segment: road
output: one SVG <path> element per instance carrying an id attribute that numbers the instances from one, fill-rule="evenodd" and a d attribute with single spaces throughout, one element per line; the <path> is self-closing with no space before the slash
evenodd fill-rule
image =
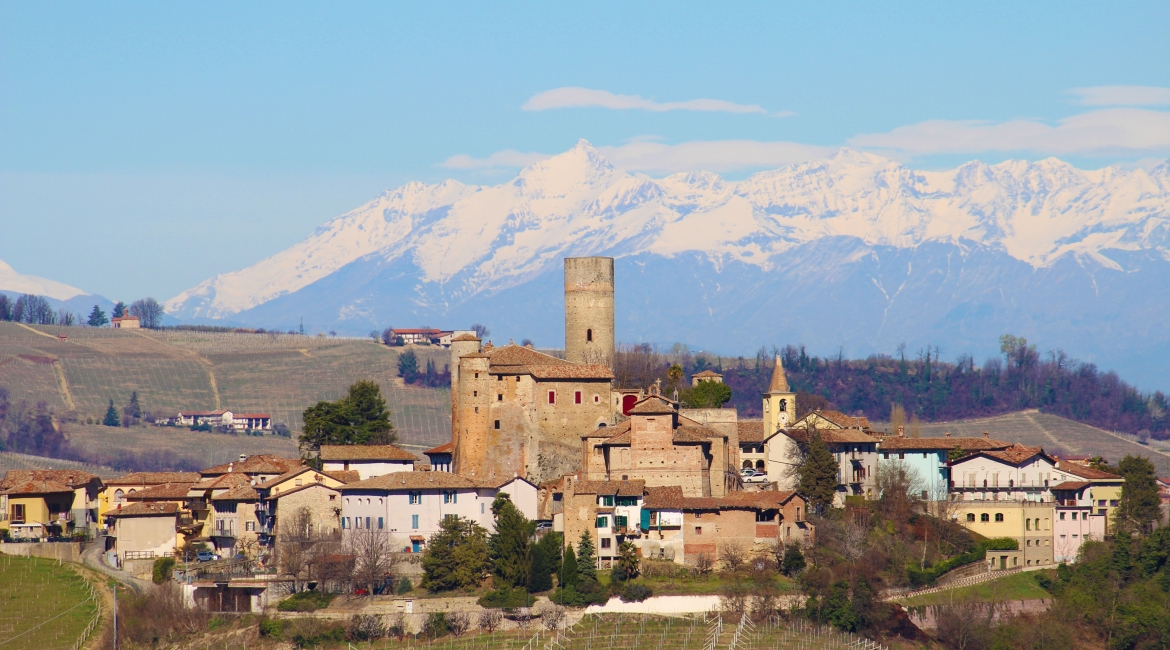
<path id="1" fill-rule="evenodd" d="M 140 595 L 145 594 L 148 588 L 152 583 L 141 579 L 124 571 L 108 566 L 103 560 L 103 551 L 105 547 L 105 541 L 103 537 L 97 537 L 94 543 L 88 545 L 82 553 L 82 564 L 87 567 L 112 578 L 126 585 Z"/>

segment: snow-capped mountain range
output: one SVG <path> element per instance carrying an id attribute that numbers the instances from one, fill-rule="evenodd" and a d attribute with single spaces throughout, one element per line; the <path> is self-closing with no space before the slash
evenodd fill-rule
<path id="1" fill-rule="evenodd" d="M 472 186 L 450 180 L 434 185 L 409 183 L 325 224 L 302 242 L 248 268 L 211 278 L 166 302 L 169 315 L 185 320 L 221 320 L 267 327 L 291 328 L 301 317 L 314 328 L 362 333 L 387 324 L 457 327 L 481 320 L 498 332 L 536 338 L 539 345 L 562 345 L 559 275 L 564 256 L 606 255 L 618 258 L 618 335 L 621 340 L 681 341 L 725 352 L 747 353 L 762 344 L 801 342 L 854 354 L 891 351 L 897 343 L 941 345 L 952 353 L 993 351 L 998 334 L 1009 331 L 1116 367 L 1148 357 L 1148 345 L 1170 352 L 1170 338 L 1163 324 L 1170 309 L 1170 162 L 1151 170 L 1110 168 L 1086 172 L 1056 159 L 988 165 L 974 161 L 944 172 L 915 171 L 888 159 L 844 148 L 829 157 L 729 181 L 702 170 L 658 179 L 617 170 L 583 140 L 572 149 L 522 170 L 514 180 L 497 186 Z"/>

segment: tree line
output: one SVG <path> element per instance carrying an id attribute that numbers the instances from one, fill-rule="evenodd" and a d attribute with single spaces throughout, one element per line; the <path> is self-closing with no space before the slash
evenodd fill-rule
<path id="1" fill-rule="evenodd" d="M 93 327 L 100 327 L 110 324 L 110 319 L 98 304 L 94 306 L 88 317 L 83 318 L 79 315 L 64 308 L 54 310 L 46 297 L 33 294 L 24 294 L 14 299 L 5 294 L 0 294 L 0 320 L 4 321 L 40 325 L 55 325 L 68 326 L 87 325 Z M 161 304 L 150 296 L 136 301 L 127 307 L 123 302 L 116 303 L 113 309 L 112 317 L 131 315 L 139 319 L 141 327 L 155 329 L 162 327 L 162 321 L 165 311 Z"/>

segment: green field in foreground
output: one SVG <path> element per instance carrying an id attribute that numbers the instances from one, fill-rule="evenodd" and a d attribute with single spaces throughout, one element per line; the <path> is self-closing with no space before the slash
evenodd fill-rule
<path id="1" fill-rule="evenodd" d="M 1002 578 L 975 585 L 918 596 L 898 602 L 908 607 L 944 604 L 955 601 L 973 600 L 981 602 L 988 602 L 1050 598 L 1050 594 L 1039 586 L 1035 579 L 1037 572 L 1030 571 L 1017 573 Z"/>
<path id="2" fill-rule="evenodd" d="M 97 612 L 97 602 L 92 599 L 89 583 L 66 564 L 58 565 L 55 560 L 0 555 L 0 647 L 49 649 L 72 648 Z"/>

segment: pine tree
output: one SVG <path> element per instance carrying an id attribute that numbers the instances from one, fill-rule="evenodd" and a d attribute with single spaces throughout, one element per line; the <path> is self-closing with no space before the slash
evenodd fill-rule
<path id="1" fill-rule="evenodd" d="M 572 545 L 568 544 L 565 550 L 562 565 L 558 576 L 561 587 L 572 588 L 578 583 L 579 577 L 579 569 L 575 553 Z"/>
<path id="2" fill-rule="evenodd" d="M 832 506 L 838 483 L 839 466 L 836 459 L 815 431 L 811 430 L 812 435 L 808 442 L 804 457 L 797 469 L 799 474 L 798 492 L 808 499 L 810 509 L 819 515 Z"/>
<path id="3" fill-rule="evenodd" d="M 123 302 L 119 301 L 114 305 L 112 316 L 116 318 L 124 316 L 126 313 L 126 307 Z"/>
<path id="4" fill-rule="evenodd" d="M 1156 468 L 1147 458 L 1127 455 L 1118 464 L 1118 471 L 1125 479 L 1122 489 L 1120 505 L 1116 515 L 1118 524 L 1121 528 L 1137 532 L 1148 533 L 1161 521 L 1160 492 L 1156 482 Z"/>
<path id="5" fill-rule="evenodd" d="M 478 587 L 487 570 L 489 563 L 485 530 L 476 523 L 457 517 L 445 517 L 440 523 L 440 530 L 428 541 L 422 563 L 424 575 L 420 586 L 432 592 L 450 591 L 457 589 L 474 589 Z"/>
<path id="6" fill-rule="evenodd" d="M 109 323 L 109 321 L 105 313 L 101 310 L 99 306 L 95 304 L 87 320 L 87 324 L 92 327 L 101 327 Z"/>
<path id="7" fill-rule="evenodd" d="M 579 580 L 597 580 L 596 563 L 596 550 L 591 537 L 588 531 L 584 531 L 580 538 L 577 551 L 577 560 Z"/>
<path id="8" fill-rule="evenodd" d="M 529 582 L 529 574 L 532 564 L 531 550 L 529 541 L 535 530 L 535 523 L 528 520 L 514 505 L 506 493 L 501 493 L 496 496 L 491 508 L 495 519 L 496 532 L 489 538 L 489 547 L 495 574 L 508 586 L 527 586 Z"/>
<path id="9" fill-rule="evenodd" d="M 105 426 L 112 427 L 116 427 L 120 426 L 120 420 L 117 411 L 114 406 L 113 400 L 111 399 L 102 423 Z"/>
<path id="10" fill-rule="evenodd" d="M 782 562 L 782 572 L 787 576 L 792 577 L 801 572 L 806 567 L 806 561 L 798 545 L 794 544 L 790 544 L 785 550 Z"/>
<path id="11" fill-rule="evenodd" d="M 531 559 L 529 573 L 528 589 L 529 593 L 537 593 L 552 590 L 552 568 L 547 554 L 542 544 L 534 544 L 531 549 Z"/>
<path id="12" fill-rule="evenodd" d="M 142 416 L 142 412 L 137 395 L 136 391 L 133 391 L 130 400 L 127 405 L 123 410 L 124 421 L 128 426 L 137 422 Z"/>

